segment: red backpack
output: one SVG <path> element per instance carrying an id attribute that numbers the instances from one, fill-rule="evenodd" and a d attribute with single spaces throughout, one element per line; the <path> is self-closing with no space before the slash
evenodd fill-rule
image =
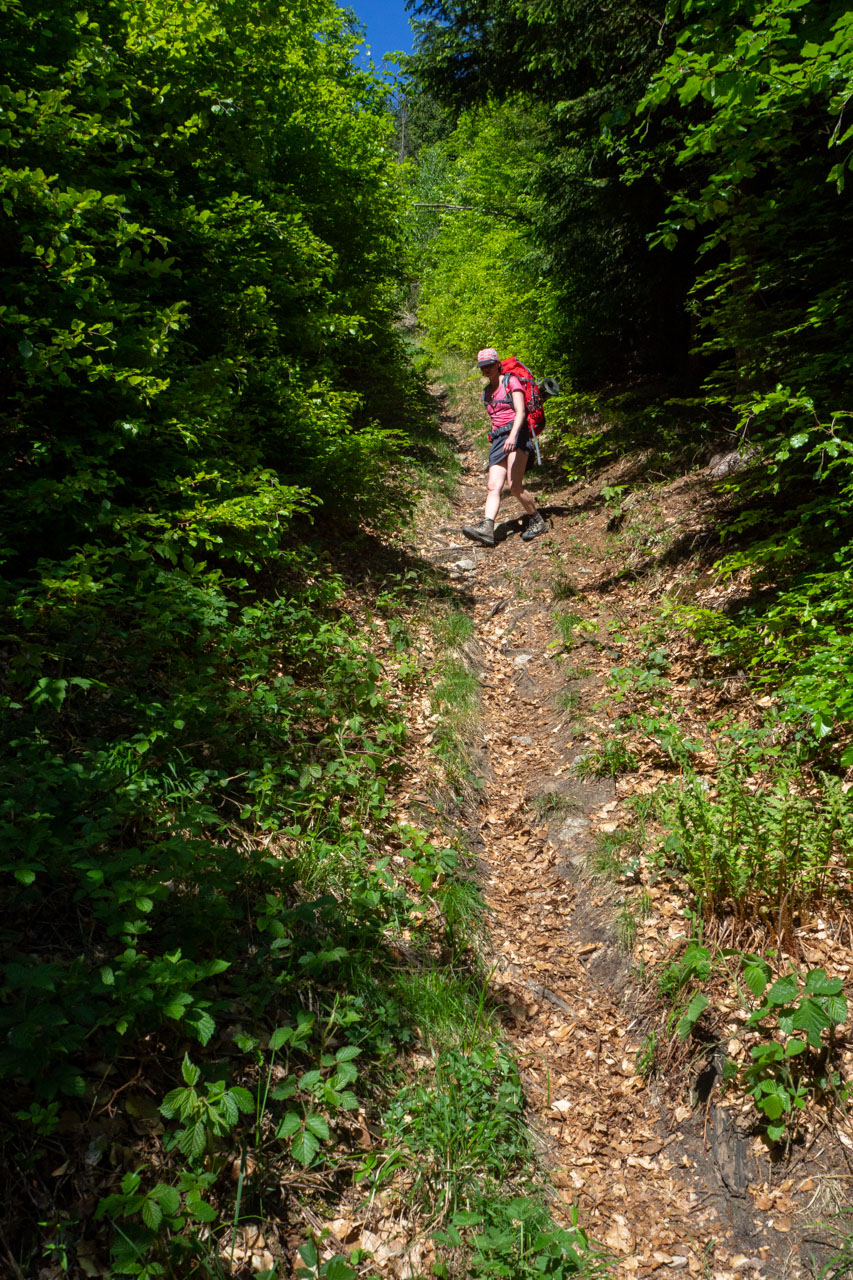
<path id="1" fill-rule="evenodd" d="M 545 424 L 545 418 L 542 393 L 538 384 L 531 371 L 515 357 L 508 357 L 501 360 L 501 385 L 506 393 L 509 376 L 516 376 L 521 383 L 524 392 L 527 417 L 527 423 L 536 437 L 540 434 Z M 483 392 L 484 404 L 488 387 Z M 508 393 L 505 398 L 511 403 L 511 397 Z"/>
<path id="2" fill-rule="evenodd" d="M 539 386 L 531 371 L 515 357 L 509 357 L 501 361 L 502 374 L 501 381 L 505 388 L 510 376 L 518 377 L 524 391 L 527 414 L 527 423 L 534 434 L 538 436 L 545 426 L 545 417 L 542 394 Z"/>

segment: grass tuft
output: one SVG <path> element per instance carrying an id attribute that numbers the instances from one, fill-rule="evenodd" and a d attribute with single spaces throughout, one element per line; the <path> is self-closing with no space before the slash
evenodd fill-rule
<path id="1" fill-rule="evenodd" d="M 551 817 L 576 812 L 582 809 L 580 802 L 569 796 L 555 792 L 549 792 L 533 797 L 531 803 L 531 809 L 534 816 L 539 822 Z"/>
<path id="2" fill-rule="evenodd" d="M 448 648 L 458 648 L 474 636 L 475 628 L 474 620 L 469 615 L 457 610 L 451 610 L 436 619 L 433 624 L 433 628 L 437 641 L 442 645 Z"/>

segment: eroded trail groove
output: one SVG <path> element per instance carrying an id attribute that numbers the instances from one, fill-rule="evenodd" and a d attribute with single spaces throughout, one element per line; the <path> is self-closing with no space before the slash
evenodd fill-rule
<path id="1" fill-rule="evenodd" d="M 737 1134 L 713 1090 L 692 1107 L 638 1072 L 638 1055 L 648 1028 L 641 988 L 619 943 L 613 887 L 589 874 L 589 854 L 599 833 L 613 830 L 621 818 L 621 781 L 578 778 L 575 766 L 583 752 L 585 733 L 597 714 L 608 669 L 618 657 L 597 639 L 592 628 L 573 645 L 571 664 L 554 626 L 554 582 L 573 592 L 571 608 L 591 620 L 618 611 L 624 630 L 643 622 L 642 602 L 613 590 L 606 512 L 580 487 L 544 496 L 550 532 L 528 544 L 521 541 L 521 509 L 508 497 L 499 515 L 500 542 L 491 550 L 466 542 L 459 527 L 478 515 L 484 487 L 481 458 L 449 418 L 445 424 L 466 466 L 452 520 L 432 528 L 422 549 L 427 559 L 446 568 L 477 628 L 466 651 L 482 682 L 481 770 L 485 784 L 472 835 L 481 866 L 494 946 L 492 988 L 505 1005 L 507 1034 L 514 1040 L 529 1100 L 563 1204 L 555 1211 L 568 1219 L 571 1205 L 578 1205 L 582 1225 L 615 1255 L 614 1272 L 621 1276 L 785 1277 L 812 1274 L 798 1256 L 790 1214 L 813 1185 L 801 1166 L 798 1180 L 772 1172 L 766 1150 Z M 661 935 L 670 947 L 687 934 L 683 914 L 668 917 L 658 902 L 639 926 L 639 941 Z M 688 506 L 701 506 L 701 484 L 690 495 Z M 655 776 L 633 786 L 655 787 Z"/>

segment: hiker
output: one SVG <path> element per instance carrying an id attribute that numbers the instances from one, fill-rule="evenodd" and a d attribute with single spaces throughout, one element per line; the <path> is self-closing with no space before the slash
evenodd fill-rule
<path id="1" fill-rule="evenodd" d="M 530 492 L 523 487 L 523 480 L 530 456 L 536 451 L 528 425 L 524 391 L 518 378 L 510 374 L 505 387 L 501 378 L 502 366 L 496 349 L 489 347 L 479 351 L 476 362 L 488 381 L 483 397 L 485 407 L 490 419 L 489 439 L 490 443 L 487 494 L 483 519 L 476 525 L 462 527 L 465 536 L 486 546 L 494 546 L 494 524 L 501 502 L 503 488 L 506 483 L 529 517 L 521 538 L 528 542 L 547 531 L 547 526 Z"/>

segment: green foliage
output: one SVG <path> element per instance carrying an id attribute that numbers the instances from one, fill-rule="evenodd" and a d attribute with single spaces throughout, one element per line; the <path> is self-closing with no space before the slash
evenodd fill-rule
<path id="1" fill-rule="evenodd" d="M 795 568 L 782 589 L 758 591 L 731 616 L 698 609 L 684 609 L 683 617 L 697 636 L 705 641 L 710 652 L 727 666 L 735 664 L 748 671 L 754 683 L 778 689 L 779 714 L 786 722 L 808 724 L 813 742 L 820 742 L 853 718 L 850 683 L 853 661 L 849 631 L 851 548 L 846 540 L 830 541 L 840 533 L 846 500 L 829 489 L 821 498 L 793 512 L 793 523 L 781 522 L 773 538 L 765 538 L 739 553 L 731 553 L 718 563 L 719 572 L 727 574 L 749 569 L 756 577 L 757 587 L 770 573 L 780 573 L 779 565 Z"/>
<path id="2" fill-rule="evenodd" d="M 293 1158 L 303 1166 L 314 1164 L 323 1144 L 329 1144 L 331 1133 L 327 1117 L 335 1117 L 337 1112 L 357 1109 L 358 1100 L 351 1087 L 359 1077 L 353 1061 L 361 1052 L 360 1048 L 352 1044 L 342 1046 L 333 1052 L 323 1052 L 313 1067 L 300 1075 L 289 1075 L 269 1093 L 271 1101 L 302 1099 L 303 1105 L 300 1111 L 289 1110 L 276 1127 L 275 1137 L 287 1141 Z M 287 1032 L 292 1043 L 296 1040 L 291 1028 L 283 1028 L 270 1039 L 271 1049 L 287 1043 Z"/>
<path id="3" fill-rule="evenodd" d="M 531 804 L 531 808 L 535 818 L 539 821 L 547 820 L 554 817 L 578 811 L 582 807 L 576 799 L 558 792 L 547 792 L 533 797 Z"/>
<path id="4" fill-rule="evenodd" d="M 706 994 L 699 987 L 711 977 L 712 967 L 712 953 L 702 940 L 702 921 L 694 921 L 694 935 L 687 944 L 681 955 L 662 966 L 656 976 L 656 989 L 658 997 L 669 1007 L 666 1023 L 667 1034 L 676 1033 L 683 1044 L 689 1039 L 710 1002 Z M 651 1044 L 643 1069 L 651 1071 L 654 1065 L 655 1045 Z"/>
<path id="5" fill-rule="evenodd" d="M 685 11 L 677 48 L 652 80 L 640 106 L 645 152 L 626 143 L 626 168 L 667 175 L 670 206 L 657 234 L 663 243 L 701 240 L 691 303 L 701 348 L 712 363 L 707 388 L 718 405 L 732 409 L 738 437 L 749 442 L 750 469 L 727 482 L 742 504 L 724 535 L 736 545 L 718 566 L 723 573 L 750 570 L 755 596 L 729 617 L 697 616 L 696 628 L 727 661 L 753 669 L 756 679 L 781 686 L 788 717 L 807 717 L 818 740 L 849 719 L 849 501 L 851 332 L 850 265 L 842 249 L 851 215 L 844 187 L 852 153 L 843 110 L 851 76 L 850 15 L 838 6 L 781 5 L 738 10 L 738 22 L 714 0 L 705 0 Z"/>
<path id="6" fill-rule="evenodd" d="M 367 413 L 353 431 L 362 389 L 339 375 L 377 343 L 389 350 L 386 288 L 398 261 L 393 224 L 397 188 L 384 144 L 380 89 L 350 62 L 353 44 L 335 7 L 319 0 L 301 23 L 265 15 L 249 0 L 217 8 L 201 0 L 174 15 L 160 5 L 117 6 L 101 0 L 92 8 L 9 9 L 6 50 L 9 161 L 3 173 L 3 267 L 11 275 L 2 317 L 10 329 L 5 400 L 8 496 L 3 518 L 8 555 L 22 554 L 22 534 L 39 518 L 39 541 L 26 546 L 27 563 L 79 542 L 101 541 L 173 560 L 218 546 L 224 528 L 243 529 L 250 542 L 288 513 L 294 482 L 333 495 L 327 480 L 342 447 L 364 466 L 386 450 Z M 348 232 L 354 207 L 365 235 L 357 247 Z M 309 176 L 323 155 L 323 192 Z M 200 524 L 194 538 L 181 534 L 189 520 Z M 355 487 L 341 495 L 359 503 Z"/>
<path id="7" fill-rule="evenodd" d="M 443 1048 L 452 1048 L 463 1052 L 491 1044 L 498 1032 L 499 1024 L 484 984 L 478 988 L 460 966 L 446 971 L 426 970 L 401 973 L 396 982 L 401 1004 L 409 1011 L 413 1025 L 429 1050 L 438 1052 Z"/>
<path id="8" fill-rule="evenodd" d="M 601 496 L 606 506 L 616 511 L 620 510 L 622 498 L 625 493 L 629 491 L 630 485 L 606 485 L 601 488 Z"/>
<path id="9" fill-rule="evenodd" d="M 567 612 L 557 611 L 552 615 L 555 628 L 560 636 L 560 642 L 564 647 L 569 648 L 579 640 L 578 632 L 580 636 L 589 635 L 595 635 L 598 631 L 598 625 L 574 612 Z"/>
<path id="10" fill-rule="evenodd" d="M 449 1225 L 435 1233 L 436 1243 L 454 1251 L 464 1246 L 469 1274 L 476 1277 L 566 1276 L 596 1271 L 597 1259 L 584 1232 L 575 1226 L 572 1230 L 556 1228 L 532 1184 L 519 1194 L 507 1194 L 504 1188 L 524 1184 L 530 1157 L 530 1140 L 523 1122 L 524 1100 L 516 1069 L 501 1047 L 481 1037 L 477 1046 L 444 1049 L 437 1054 L 429 1081 L 416 1081 L 400 1091 L 390 1118 L 390 1127 L 414 1173 L 412 1194 L 432 1210 L 441 1205 Z M 450 1275 L 447 1262 L 435 1263 L 435 1275 Z"/>
<path id="11" fill-rule="evenodd" d="M 13 884 L 5 946 L 9 1028 L 0 1067 L 53 1092 L 77 1088 L 70 1061 L 96 1031 L 105 1048 L 171 1021 L 205 1044 L 214 1029 L 207 991 L 231 962 L 215 958 L 217 930 L 243 929 L 243 914 L 225 896 L 243 883 L 247 909 L 272 922 L 295 882 L 286 859 L 247 857 L 247 844 L 292 822 L 316 828 L 314 785 L 321 777 L 347 798 L 363 787 L 366 807 L 382 804 L 376 771 L 391 729 L 379 726 L 377 667 L 337 610 L 342 584 L 311 551 L 287 552 L 290 523 L 307 518 L 319 495 L 350 502 L 385 444 L 347 370 L 379 346 L 391 355 L 386 288 L 395 264 L 394 175 L 383 147 L 382 90 L 352 63 L 353 40 L 335 7 L 318 1 L 299 23 L 248 3 L 120 6 L 101 0 L 93 8 L 10 6 L 4 31 L 7 164 L 3 170 L 5 321 L 2 552 L 8 680 L 3 689 L 3 869 Z M 32 956 L 25 938 L 40 936 L 48 917 L 59 949 Z M 362 206 L 365 236 L 357 247 L 348 232 L 353 208 Z M 308 178 L 322 155 L 327 179 L 323 196 Z M 346 799 L 328 813 L 328 834 L 339 824 Z"/>
<path id="12" fill-rule="evenodd" d="M 680 957 L 664 966 L 657 979 L 657 990 L 660 997 L 669 1003 L 674 1003 L 681 994 L 685 986 L 696 982 L 700 983 L 707 980 L 711 971 L 711 956 L 708 948 L 703 945 L 700 939 L 694 937 L 687 945 Z"/>
<path id="13" fill-rule="evenodd" d="M 706 336 L 706 350 L 726 353 L 714 379 L 729 392 L 748 387 L 747 394 L 768 391 L 780 380 L 796 389 L 811 387 L 813 396 L 839 391 L 849 376 L 851 308 L 844 298 L 849 267 L 840 248 L 850 216 L 849 203 L 840 198 L 851 150 L 842 112 L 853 64 L 850 15 L 837 6 L 805 6 L 798 0 L 776 6 L 738 9 L 738 22 L 721 20 L 731 11 L 714 0 L 704 0 L 685 13 L 676 49 L 652 81 L 637 109 L 647 134 L 665 103 L 669 121 L 678 120 L 676 139 L 664 149 L 659 138 L 655 160 L 682 169 L 670 191 L 670 206 L 658 236 L 673 245 L 680 234 L 701 228 L 702 250 L 709 264 L 694 285 L 696 308 Z"/>
<path id="14" fill-rule="evenodd" d="M 541 1276 L 561 1278 L 572 1276 L 606 1274 L 606 1266 L 603 1259 L 593 1251 L 586 1233 L 575 1224 L 570 1228 L 557 1228 L 550 1221 L 546 1210 L 534 1199 L 518 1196 L 507 1200 L 484 1203 L 474 1210 L 455 1213 L 447 1230 L 436 1234 L 435 1241 L 453 1249 L 468 1242 L 472 1251 L 468 1263 L 468 1274 L 475 1280 L 489 1280 L 499 1277 L 515 1280 L 537 1280 Z M 439 1263 L 434 1272 L 438 1277 L 451 1275 L 445 1264 Z"/>
<path id="15" fill-rule="evenodd" d="M 651 714 L 647 715 L 637 714 L 626 717 L 619 722 L 623 730 L 632 730 L 634 734 L 642 734 L 648 743 L 660 757 L 661 763 L 674 765 L 679 768 L 691 765 L 696 754 L 702 750 L 703 744 L 701 739 L 688 737 L 679 724 L 667 715 Z"/>
<path id="16" fill-rule="evenodd" d="M 658 1047 L 658 1035 L 654 1030 L 646 1034 L 636 1056 L 636 1065 L 638 1073 L 645 1079 L 649 1079 L 654 1073 L 656 1065 L 656 1055 Z"/>
<path id="17" fill-rule="evenodd" d="M 723 1079 L 750 1094 L 772 1141 L 778 1141 L 796 1128 L 798 1115 L 814 1097 L 838 1100 L 844 1096 L 840 1076 L 833 1063 L 834 1029 L 847 1018 L 847 1002 L 840 979 L 829 979 L 823 969 L 812 969 L 803 974 L 793 969 L 775 978 L 769 962 L 759 955 L 730 950 L 713 957 L 710 949 L 694 936 L 680 957 L 661 969 L 657 983 L 658 995 L 676 1009 L 667 1022 L 683 1043 L 690 1039 L 706 1009 L 718 1013 L 710 997 L 696 985 L 706 983 L 714 971 L 732 976 L 725 958 L 734 959 L 755 1005 L 751 1009 L 740 982 L 735 982 L 743 1032 L 757 1031 L 762 1038 L 749 1048 L 749 1059 L 743 1063 L 728 1057 L 723 1068 Z M 683 991 L 687 987 L 694 987 L 687 1005 L 683 1004 Z M 652 1044 L 646 1065 L 651 1066 L 655 1052 Z"/>
<path id="18" fill-rule="evenodd" d="M 642 824 L 635 826 L 620 827 L 611 832 L 600 832 L 596 835 L 594 845 L 589 857 L 590 866 L 594 873 L 611 879 L 636 877 L 639 866 L 639 857 L 644 839 Z"/>
<path id="19" fill-rule="evenodd" d="M 560 575 L 554 579 L 551 588 L 552 598 L 556 601 L 562 601 L 575 598 L 579 593 L 577 588 L 570 578 L 565 575 Z"/>
<path id="20" fill-rule="evenodd" d="M 559 461 L 563 472 L 568 482 L 588 479 L 597 468 L 606 464 L 613 457 L 614 443 L 610 433 L 596 429 L 579 429 L 581 424 L 567 405 L 566 423 L 562 430 L 557 432 L 557 446 Z"/>
<path id="21" fill-rule="evenodd" d="M 143 1166 L 121 1178 L 120 1190 L 101 1200 L 96 1211 L 96 1218 L 105 1218 L 113 1224 L 115 1239 L 112 1254 L 113 1274 L 136 1276 L 143 1280 L 172 1273 L 172 1265 L 197 1265 L 202 1259 L 206 1273 L 216 1275 L 219 1269 L 209 1245 L 210 1224 L 216 1222 L 219 1213 L 207 1198 L 216 1180 L 215 1173 L 188 1169 L 181 1174 L 177 1187 L 159 1182 L 144 1190 L 142 1176 L 148 1170 Z"/>
<path id="22" fill-rule="evenodd" d="M 659 690 L 667 684 L 666 675 L 669 665 L 669 657 L 663 649 L 654 649 L 647 654 L 643 664 L 630 667 L 611 667 L 607 680 L 615 688 L 617 698 L 621 699 L 629 694 L 635 699 Z"/>
<path id="23" fill-rule="evenodd" d="M 178 648 L 201 600 L 189 597 L 178 635 L 169 637 L 171 665 L 162 667 L 160 698 L 153 702 L 132 664 L 162 644 L 165 631 L 139 639 L 140 653 L 127 650 L 123 689 L 110 703 L 65 701 L 60 709 L 38 708 L 36 732 L 24 739 L 25 705 L 9 716 L 17 756 L 8 760 L 5 776 L 16 797 L 5 804 L 6 870 L 14 875 L 6 943 L 7 1038 L 0 1064 L 53 1092 L 77 1087 L 59 1069 L 97 1028 L 105 1047 L 165 1023 L 181 1024 L 203 1044 L 214 1031 L 210 991 L 233 983 L 266 986 L 265 956 L 277 953 L 289 965 L 307 964 L 293 889 L 300 870 L 297 861 L 249 853 L 266 833 L 285 830 L 305 837 L 299 852 L 303 880 L 322 889 L 335 882 L 334 864 L 363 864 L 368 853 L 362 836 L 347 827 L 346 812 L 381 813 L 384 803 L 383 763 L 396 749 L 402 727 L 383 717 L 370 644 L 351 635 L 329 610 L 338 588 L 328 575 L 319 590 L 307 589 L 299 605 L 283 600 L 223 610 L 219 625 L 208 625 L 203 645 Z M 38 935 L 48 917 L 67 954 L 66 964 L 24 957 L 25 937 Z M 268 650 L 270 638 L 287 632 L 298 652 L 298 681 L 276 665 L 294 659 Z M 263 945 L 251 954 L 242 939 L 247 911 L 257 922 Z M 120 647 L 126 640 L 120 616 L 100 637 Z M 112 742 L 105 736 L 110 714 L 128 726 Z M 330 908 L 320 901 L 306 912 L 320 925 Z M 72 660 L 87 634 L 64 637 Z M 382 875 L 365 868 L 367 901 Z M 308 720 L 325 713 L 329 727 L 319 735 Z M 66 734 L 81 743 L 66 760 Z M 52 898 L 61 885 L 67 917 Z M 353 920 L 362 908 L 353 898 Z"/>
<path id="24" fill-rule="evenodd" d="M 480 687 L 479 680 L 466 664 L 451 654 L 438 662 L 434 673 L 436 681 L 431 692 L 430 703 L 434 714 L 439 718 L 433 733 L 431 750 L 441 764 L 447 782 L 453 790 L 464 791 L 473 783 L 470 762 L 470 737 L 479 704 Z"/>
<path id="25" fill-rule="evenodd" d="M 200 1071 L 185 1054 L 182 1066 L 184 1086 L 169 1091 L 160 1107 L 161 1114 L 168 1119 L 179 1119 L 183 1125 L 174 1135 L 174 1142 L 190 1163 L 198 1162 L 211 1147 L 213 1139 L 227 1133 L 238 1122 L 240 1114 L 255 1112 L 255 1102 L 250 1092 L 241 1087 L 226 1088 L 224 1080 L 208 1084 L 204 1096 L 197 1089 Z"/>
<path id="26" fill-rule="evenodd" d="M 823 1221 L 820 1225 L 827 1236 L 827 1252 L 830 1256 L 820 1264 L 820 1270 L 816 1273 L 820 1280 L 842 1280 L 850 1275 L 853 1268 L 853 1233 L 849 1229 L 851 1209 L 843 1207 L 837 1215 L 833 1215 L 828 1221 Z"/>
<path id="27" fill-rule="evenodd" d="M 693 1032 L 699 1019 L 709 1004 L 709 999 L 704 993 L 698 992 L 694 994 L 678 1022 L 678 1033 L 680 1041 L 685 1042 Z"/>
<path id="28" fill-rule="evenodd" d="M 210 1224 L 238 1217 L 244 1179 L 258 1179 L 253 1194 L 279 1184 L 289 1169 L 323 1164 L 337 1143 L 336 1118 L 356 1105 L 354 1057 L 384 1057 L 410 1034 L 383 951 L 385 934 L 407 928 L 420 890 L 392 874 L 377 831 L 388 832 L 386 788 L 398 767 L 404 717 L 390 708 L 370 627 L 350 617 L 351 589 L 339 572 L 356 520 L 389 527 L 410 505 L 411 472 L 400 467 L 406 431 L 417 428 L 419 458 L 427 457 L 430 424 L 394 328 L 393 299 L 403 269 L 401 176 L 387 148 L 386 90 L 355 62 L 350 20 L 326 0 L 271 10 L 254 1 L 3 5 L 0 858 L 5 914 L 0 929 L 0 1068 L 11 1116 L 6 1151 L 11 1179 L 26 1178 L 35 1138 L 79 1159 L 57 1118 L 78 1107 L 83 1133 L 89 1116 L 121 1099 L 139 1060 L 164 1095 L 156 1174 L 142 1166 L 109 1191 L 98 1211 L 113 1232 L 113 1273 L 134 1275 L 222 1274 Z M 39 1255 L 39 1224 L 23 1208 L 3 1231 L 26 1271 Z M 259 1151 L 236 1191 L 221 1175 L 229 1147 Z M 57 1221 L 75 1175 L 56 1183 Z M 237 1029 L 225 1066 L 219 1053 L 225 1028 Z M 72 1229 L 51 1240 L 73 1257 Z"/>
<path id="29" fill-rule="evenodd" d="M 794 970 L 775 979 L 768 964 L 760 956 L 746 955 L 742 957 L 744 980 L 758 1004 L 747 1018 L 746 1027 L 756 1027 L 771 1038 L 750 1049 L 751 1061 L 739 1067 L 730 1061 L 726 1069 L 726 1079 L 736 1078 L 751 1096 L 765 1121 L 769 1138 L 776 1142 L 796 1126 L 797 1113 L 802 1111 L 811 1096 L 839 1094 L 840 1078 L 829 1063 L 834 1028 L 847 1020 L 847 1004 L 840 979 L 829 979 L 823 969 L 813 969 L 801 974 Z"/>
<path id="30" fill-rule="evenodd" d="M 579 777 L 597 777 L 616 776 L 622 773 L 631 771 L 637 768 L 638 760 L 622 736 L 615 735 L 600 740 L 588 750 L 584 754 L 575 766 L 575 771 Z"/>
<path id="31" fill-rule="evenodd" d="M 647 918 L 652 910 L 651 901 L 647 891 L 642 889 L 636 897 L 626 899 L 617 913 L 615 919 L 617 934 L 620 946 L 626 953 L 631 953 L 635 944 L 641 921 Z"/>
<path id="32" fill-rule="evenodd" d="M 853 667 L 850 649 L 850 391 L 853 312 L 848 243 L 851 237 L 849 88 L 853 66 L 850 13 L 840 4 L 731 5 L 718 0 L 640 10 L 627 0 L 601 14 L 574 0 L 512 0 L 498 12 L 474 0 L 420 0 L 425 23 L 413 73 L 428 95 L 461 112 L 458 158 L 448 137 L 439 187 L 460 175 L 475 206 L 496 172 L 514 221 L 455 213 L 435 241 L 442 251 L 439 295 L 427 291 L 429 320 L 441 337 L 470 352 L 476 336 L 514 345 L 568 373 L 573 386 L 596 392 L 595 402 L 561 401 L 548 451 L 570 479 L 581 479 L 613 455 L 643 450 L 646 467 L 693 464 L 728 440 L 751 465 L 725 481 L 738 503 L 728 527 L 724 572 L 749 571 L 755 591 L 745 606 L 695 620 L 725 661 L 783 689 L 785 714 L 809 720 L 816 743 L 831 736 L 847 746 Z M 504 167 L 513 150 L 512 121 L 523 121 L 529 144 L 513 173 Z M 538 316 L 527 313 L 530 282 L 545 279 L 548 287 Z M 504 301 L 511 286 L 518 306 L 514 315 Z"/>
<path id="33" fill-rule="evenodd" d="M 571 362 L 575 382 L 604 384 L 630 371 L 667 372 L 683 407 L 702 380 L 712 397 L 696 407 L 718 433 L 735 425 L 749 436 L 797 437 L 805 422 L 831 432 L 849 386 L 852 312 L 845 230 L 851 217 L 844 186 L 853 154 L 845 111 L 851 71 L 850 16 L 841 5 L 806 6 L 799 0 L 768 7 L 734 7 L 715 0 L 648 11 L 625 0 L 602 15 L 573 0 L 542 6 L 530 0 L 512 0 L 499 14 L 472 0 L 422 0 L 417 9 L 427 17 L 413 70 L 430 97 L 465 108 L 488 146 L 500 112 L 528 113 L 535 122 L 523 164 L 526 188 L 521 231 L 551 284 L 537 339 Z M 488 159 L 511 149 L 505 130 Z M 700 422 L 691 423 L 693 444 L 700 443 Z M 484 237 L 472 237 L 471 262 Z M 650 409 L 661 413 L 659 391 Z"/>
<path id="34" fill-rule="evenodd" d="M 452 610 L 437 619 L 434 625 L 436 637 L 440 644 L 448 648 L 459 648 L 474 635 L 475 625 L 471 616 L 456 610 Z"/>
<path id="35" fill-rule="evenodd" d="M 339 1254 L 321 1263 L 315 1241 L 307 1240 L 298 1250 L 300 1258 L 305 1265 L 296 1268 L 296 1276 L 301 1280 L 355 1280 L 359 1272 Z"/>
<path id="36" fill-rule="evenodd" d="M 493 1046 L 463 1052 L 452 1048 L 438 1054 L 430 1083 L 410 1085 L 401 1090 L 388 1118 L 389 1133 L 413 1155 L 414 1194 L 432 1208 L 440 1206 L 447 1214 L 463 1204 L 480 1188 L 501 1186 L 511 1172 L 520 1170 L 528 1154 L 528 1139 L 523 1122 L 523 1094 L 516 1070 L 507 1055 Z"/>
<path id="37" fill-rule="evenodd" d="M 837 778 L 821 774 L 813 793 L 804 793 L 798 774 L 785 770 L 774 780 L 762 784 L 750 781 L 729 769 L 720 774 L 713 792 L 705 778 L 686 768 L 680 781 L 663 790 L 660 800 L 660 819 L 667 833 L 660 848 L 660 857 L 673 861 L 685 876 L 705 919 L 731 912 L 737 920 L 763 918 L 772 927 L 784 930 L 792 917 L 813 902 L 837 893 L 842 882 L 838 872 L 845 864 L 850 842 L 851 819 L 850 804 Z"/>
<path id="38" fill-rule="evenodd" d="M 620 180 L 618 161 L 610 152 L 609 138 L 628 121 L 650 71 L 664 60 L 668 45 L 661 40 L 664 7 L 651 10 L 626 2 L 599 13 L 577 0 L 560 0 L 545 7 L 531 0 L 511 0 L 498 11 L 475 0 L 456 0 L 451 4 L 422 0 L 416 8 L 428 18 L 412 68 L 426 92 L 457 108 L 477 103 L 488 113 L 495 102 L 530 104 L 536 111 L 540 154 L 529 184 L 529 238 L 541 277 L 549 281 L 549 300 L 542 313 L 541 339 L 569 365 L 573 380 L 619 376 L 629 363 L 654 364 L 665 352 L 666 341 L 683 351 L 684 342 L 673 313 L 678 306 L 679 273 L 663 250 L 649 252 L 646 241 L 666 204 L 651 182 L 628 190 Z"/>
<path id="39" fill-rule="evenodd" d="M 452 349 L 472 363 L 477 349 L 487 343 L 508 354 L 516 352 L 540 375 L 563 376 L 562 364 L 550 340 L 548 320 L 556 299 L 541 251 L 532 243 L 528 224 L 531 206 L 530 178 L 542 161 L 540 114 L 534 104 L 516 101 L 463 114 L 451 136 L 421 153 L 415 181 L 415 200 L 444 207 L 433 211 L 415 210 L 413 225 L 421 283 L 418 317 L 425 326 L 425 342 L 432 355 Z M 562 399 L 548 406 L 549 425 L 563 419 Z M 428 235 L 423 221 L 428 217 L 431 225 Z"/>
<path id="40" fill-rule="evenodd" d="M 571 715 L 579 710 L 581 702 L 581 696 L 577 690 L 565 688 L 558 691 L 555 696 L 554 701 L 561 711 Z"/>

